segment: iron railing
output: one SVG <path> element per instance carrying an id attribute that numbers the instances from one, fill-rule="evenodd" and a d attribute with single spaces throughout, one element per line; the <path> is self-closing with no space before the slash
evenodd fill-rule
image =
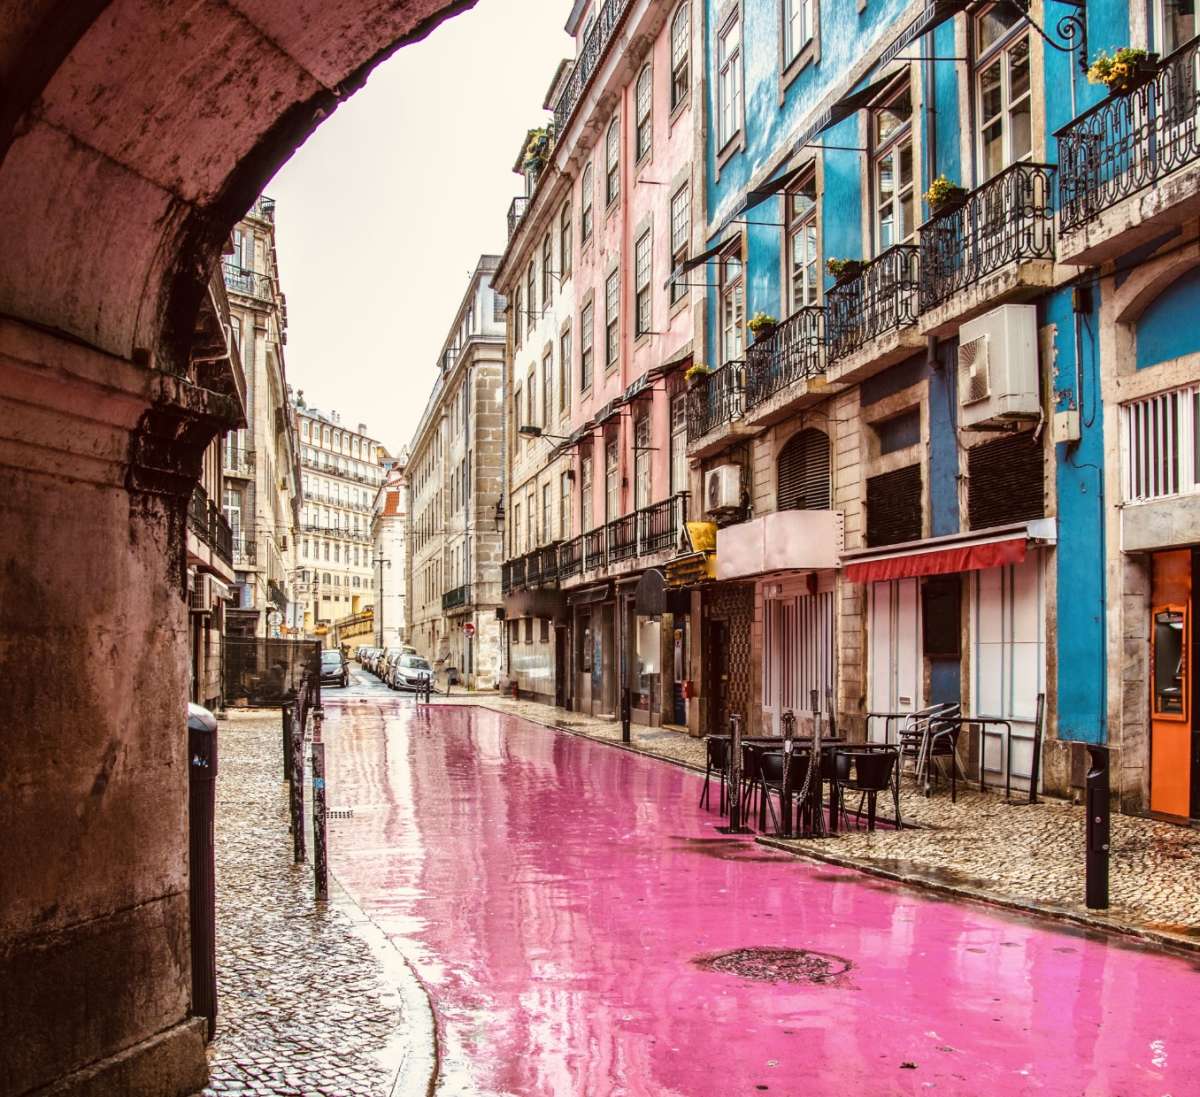
<path id="1" fill-rule="evenodd" d="M 188 508 L 188 524 L 191 531 L 200 539 L 207 542 L 209 529 L 208 514 L 208 496 L 203 486 L 197 485 L 193 489 Z"/>
<path id="2" fill-rule="evenodd" d="M 229 474 L 248 477 L 253 475 L 255 467 L 255 451 L 251 449 L 237 448 L 231 449 L 223 447 L 223 471 Z"/>
<path id="3" fill-rule="evenodd" d="M 604 567 L 606 562 L 606 527 L 602 526 L 584 533 L 584 570 L 596 570 Z"/>
<path id="4" fill-rule="evenodd" d="M 442 607 L 443 611 L 459 608 L 470 604 L 470 585 L 463 585 L 442 594 Z"/>
<path id="5" fill-rule="evenodd" d="M 745 375 L 745 406 L 747 411 L 761 404 L 780 391 L 798 382 L 818 376 L 824 372 L 823 333 L 824 310 L 819 306 L 808 306 L 800 309 L 778 325 L 770 336 L 755 343 L 747 352 Z"/>
<path id="6" fill-rule="evenodd" d="M 222 265 L 224 279 L 227 289 L 233 292 L 267 301 L 275 300 L 271 277 L 224 261 Z"/>
<path id="7" fill-rule="evenodd" d="M 1153 79 L 1130 92 L 1105 99 L 1057 131 L 1060 229 L 1063 236 L 1078 230 L 1113 205 L 1195 160 L 1200 152 L 1198 122 L 1200 74 L 1197 70 L 1200 37 L 1191 40 L 1163 59 Z"/>
<path id="8" fill-rule="evenodd" d="M 561 135 L 564 131 L 611 42 L 615 31 L 633 0 L 605 0 L 581 48 L 567 83 L 554 108 L 554 119 L 555 133 Z"/>
<path id="9" fill-rule="evenodd" d="M 518 196 L 513 199 L 508 212 L 508 237 L 511 238 L 524 216 L 529 204 L 529 198 L 525 196 Z"/>
<path id="10" fill-rule="evenodd" d="M 194 489 L 188 505 L 188 524 L 190 529 L 201 542 L 209 546 L 215 554 L 227 563 L 232 563 L 233 555 L 233 539 L 232 530 L 228 521 L 222 512 L 208 497 L 203 487 L 197 485 Z"/>
<path id="11" fill-rule="evenodd" d="M 542 583 L 558 580 L 558 544 L 554 543 L 537 549 L 534 554 L 538 560 L 538 568 Z"/>
<path id="12" fill-rule="evenodd" d="M 273 223 L 274 219 L 276 205 L 275 200 L 264 196 L 259 196 L 255 201 L 251 208 L 248 212 L 247 216 Z"/>
<path id="13" fill-rule="evenodd" d="M 638 531 L 638 547 L 640 556 L 673 549 L 677 541 L 679 531 L 686 520 L 689 492 L 680 492 L 673 496 L 642 508 L 636 512 Z"/>
<path id="14" fill-rule="evenodd" d="M 689 390 L 687 396 L 687 431 L 689 441 L 696 441 L 717 428 L 740 417 L 744 408 L 743 381 L 744 365 L 741 360 L 729 362 L 695 382 Z"/>
<path id="15" fill-rule="evenodd" d="M 255 566 L 257 562 L 257 550 L 256 541 L 239 534 L 232 537 L 232 549 L 233 563 L 235 567 Z"/>
<path id="16" fill-rule="evenodd" d="M 527 557 L 523 557 L 508 561 L 509 571 L 509 590 L 518 589 L 526 585 L 526 579 Z"/>
<path id="17" fill-rule="evenodd" d="M 882 253 L 856 276 L 834 286 L 827 291 L 825 324 L 827 361 L 833 362 L 858 350 L 877 337 L 915 323 L 918 310 L 918 282 L 919 248 L 914 245 L 895 245 Z"/>
<path id="18" fill-rule="evenodd" d="M 564 542 L 560 547 L 558 555 L 558 576 L 560 580 L 579 574 L 583 565 L 583 545 L 584 537 L 580 535 Z"/>
<path id="19" fill-rule="evenodd" d="M 1030 259 L 1053 259 L 1054 251 L 1052 186 L 1054 166 L 1018 162 L 973 191 L 960 206 L 934 216 L 920 228 L 920 306 L 923 311 L 937 306 L 961 290 L 1010 263 Z"/>
<path id="20" fill-rule="evenodd" d="M 607 547 L 609 561 L 616 562 L 625 560 L 637 555 L 638 548 L 637 533 L 637 511 L 615 518 L 607 524 Z"/>
<path id="21" fill-rule="evenodd" d="M 541 557 L 538 550 L 534 550 L 526 555 L 525 578 L 526 585 L 531 585 L 540 582 L 542 578 Z"/>

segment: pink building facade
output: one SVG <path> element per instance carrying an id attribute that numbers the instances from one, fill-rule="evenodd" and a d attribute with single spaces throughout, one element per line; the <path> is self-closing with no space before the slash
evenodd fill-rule
<path id="1" fill-rule="evenodd" d="M 681 0 L 577 3 L 567 28 L 577 41 L 577 58 L 561 66 L 546 102 L 555 111 L 547 149 L 539 156 L 537 132 L 519 161 L 528 190 L 510 211 L 510 238 L 496 282 L 509 301 L 509 348 L 506 392 L 509 430 L 508 556 L 505 569 L 509 680 L 521 693 L 591 713 L 618 713 L 626 689 L 634 721 L 686 725 L 686 682 L 690 648 L 687 598 L 665 592 L 661 568 L 679 547 L 689 506 L 684 372 L 693 360 L 694 308 L 702 295 L 669 277 L 677 262 L 691 253 L 695 196 L 693 90 L 696 5 Z"/>

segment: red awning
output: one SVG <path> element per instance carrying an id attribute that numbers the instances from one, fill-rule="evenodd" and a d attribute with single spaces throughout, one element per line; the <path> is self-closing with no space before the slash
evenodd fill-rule
<path id="1" fill-rule="evenodd" d="M 1011 538 L 932 550 L 911 552 L 864 561 L 844 564 L 842 575 L 853 582 L 870 582 L 981 570 L 1023 562 L 1027 551 L 1027 536 L 1023 533 Z"/>

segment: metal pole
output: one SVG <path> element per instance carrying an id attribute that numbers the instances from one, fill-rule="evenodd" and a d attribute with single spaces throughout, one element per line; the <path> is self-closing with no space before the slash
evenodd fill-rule
<path id="1" fill-rule="evenodd" d="M 730 716 L 731 736 L 729 768 L 730 772 L 729 782 L 730 786 L 730 809 L 728 833 L 742 833 L 744 829 L 742 821 L 741 787 L 742 767 L 742 747 L 741 714 L 734 713 Z"/>
<path id="2" fill-rule="evenodd" d="M 281 707 L 281 723 L 283 766 L 283 778 L 285 782 L 292 782 L 292 745 L 293 705 L 284 703 Z"/>
<path id="3" fill-rule="evenodd" d="M 631 740 L 631 692 L 628 686 L 622 688 L 620 714 L 622 729 L 622 743 L 629 744 Z"/>
<path id="4" fill-rule="evenodd" d="M 1040 779 L 1040 761 L 1045 713 L 1045 693 L 1038 693 L 1034 733 L 1033 754 L 1031 769 L 1029 796 L 1029 803 L 1035 805 L 1038 801 L 1038 787 Z"/>
<path id="5" fill-rule="evenodd" d="M 813 748 L 810 766 L 812 774 L 811 821 L 812 832 L 817 836 L 825 836 L 826 830 L 822 799 L 822 727 L 819 706 L 819 690 L 811 689 L 810 695 L 813 714 Z"/>
<path id="6" fill-rule="evenodd" d="M 314 879 L 316 900 L 322 902 L 328 900 L 328 874 L 327 861 L 325 751 L 325 745 L 314 731 L 314 741 L 312 745 L 312 771 L 313 801 L 312 810 L 314 841 Z"/>
<path id="7" fill-rule="evenodd" d="M 793 776 L 792 765 L 795 730 L 795 714 L 789 709 L 783 713 L 782 720 L 784 757 L 781 796 L 781 837 L 792 837 L 793 823 Z"/>
<path id="8" fill-rule="evenodd" d="M 290 819 L 293 838 L 294 863 L 303 863 L 306 858 L 306 848 L 303 813 L 304 809 L 304 730 L 297 719 L 291 722 L 291 738 L 290 749 L 292 764 L 292 777 L 290 789 Z"/>
<path id="9" fill-rule="evenodd" d="M 1086 780 L 1087 825 L 1086 840 L 1086 906 L 1090 909 L 1106 909 L 1109 905 L 1110 815 L 1109 774 L 1109 759 L 1107 747 L 1088 744 L 1090 764 Z"/>

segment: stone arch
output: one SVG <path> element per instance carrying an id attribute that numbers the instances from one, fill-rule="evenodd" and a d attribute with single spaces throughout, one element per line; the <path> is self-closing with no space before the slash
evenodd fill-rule
<path id="1" fill-rule="evenodd" d="M 779 450 L 776 464 L 777 506 L 779 510 L 798 509 L 830 509 L 832 500 L 831 451 L 828 435 L 819 429 L 808 427 L 795 432 Z"/>

